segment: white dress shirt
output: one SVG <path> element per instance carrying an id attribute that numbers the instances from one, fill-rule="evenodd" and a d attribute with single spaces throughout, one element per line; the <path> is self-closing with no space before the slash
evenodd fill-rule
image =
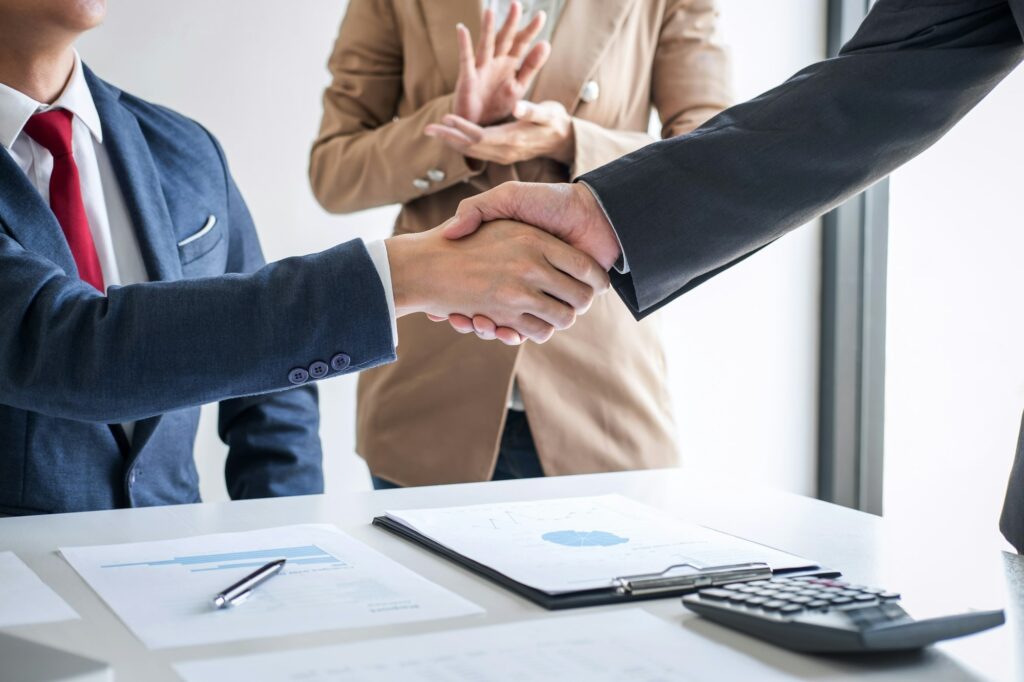
<path id="1" fill-rule="evenodd" d="M 83 201 L 106 287 L 149 282 L 135 229 L 108 153 L 103 143 L 103 130 L 79 57 L 76 51 L 72 74 L 63 92 L 52 105 L 40 103 L 20 92 L 0 83 L 0 144 L 26 174 L 45 202 L 49 205 L 49 187 L 54 161 L 50 152 L 23 133 L 24 126 L 34 114 L 56 108 L 67 109 L 72 115 L 72 151 L 79 173 Z M 384 242 L 379 241 L 366 245 L 384 288 L 390 314 L 393 342 L 397 346 L 397 329 L 388 257 Z M 130 441 L 133 431 L 134 423 L 124 423 L 123 427 Z"/>

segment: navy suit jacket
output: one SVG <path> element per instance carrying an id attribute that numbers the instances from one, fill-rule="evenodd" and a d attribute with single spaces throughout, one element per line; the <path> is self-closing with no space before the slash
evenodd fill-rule
<path id="1" fill-rule="evenodd" d="M 150 283 L 111 288 L 105 297 L 77 278 L 76 265 L 53 213 L 8 153 L 0 153 L 0 514 L 33 514 L 200 501 L 193 449 L 200 405 L 220 400 L 219 432 L 230 448 L 225 474 L 232 498 L 314 493 L 323 491 L 317 396 L 311 380 L 355 371 L 394 359 L 388 308 L 378 274 L 359 240 L 314 255 L 265 265 L 252 220 L 228 170 L 221 148 L 205 129 L 185 117 L 117 90 L 85 69 L 103 128 L 104 138 L 138 236 Z M 116 423 L 138 420 L 130 446 Z M 213 230 L 179 247 L 212 217 Z"/>
<path id="2" fill-rule="evenodd" d="M 631 269 L 629 275 L 612 274 L 614 287 L 639 319 L 871 185 L 934 143 L 1024 60 L 1024 0 L 878 0 L 858 31 L 838 57 L 807 67 L 781 86 L 722 113 L 689 135 L 655 143 L 582 177 L 595 190 L 616 229 Z M 1024 422 L 1000 526 L 1017 549 L 1024 553 Z"/>

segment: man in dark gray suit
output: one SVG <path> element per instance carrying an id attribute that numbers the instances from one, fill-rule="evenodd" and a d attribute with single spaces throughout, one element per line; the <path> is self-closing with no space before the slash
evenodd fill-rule
<path id="1" fill-rule="evenodd" d="M 878 0 L 857 33 L 836 58 L 810 66 L 770 92 L 724 112 L 688 136 L 653 144 L 584 176 L 574 185 L 539 185 L 511 183 L 463 202 L 446 235 L 454 239 L 472 232 L 483 221 L 508 216 L 546 229 L 613 269 L 612 284 L 639 319 L 752 254 L 794 228 L 831 209 L 883 177 L 936 142 L 1024 59 L 1024 0 Z M 1001 523 L 1002 531 L 1018 550 L 1024 552 L 1024 424 Z M 519 340 L 512 330 L 497 328 L 486 318 L 451 318 L 454 327 L 513 344 Z"/>

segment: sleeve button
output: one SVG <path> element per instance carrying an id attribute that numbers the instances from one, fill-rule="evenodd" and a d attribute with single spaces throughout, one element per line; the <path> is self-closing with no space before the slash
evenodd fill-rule
<path id="1" fill-rule="evenodd" d="M 309 374 L 307 370 L 300 367 L 292 369 L 289 373 L 288 376 L 289 381 L 293 384 L 298 385 L 304 384 L 309 378 Z"/>
<path id="2" fill-rule="evenodd" d="M 321 379 L 327 375 L 329 371 L 329 366 L 324 361 L 315 361 L 310 366 L 308 370 L 309 376 L 315 379 Z"/>
<path id="3" fill-rule="evenodd" d="M 345 353 L 338 353 L 331 358 L 331 367 L 336 371 L 343 371 L 351 365 L 351 357 Z"/>

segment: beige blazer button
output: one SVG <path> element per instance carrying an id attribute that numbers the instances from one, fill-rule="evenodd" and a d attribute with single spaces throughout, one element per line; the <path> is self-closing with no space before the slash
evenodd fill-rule
<path id="1" fill-rule="evenodd" d="M 585 83 L 580 92 L 580 98 L 583 103 L 591 103 L 597 100 L 600 94 L 600 86 L 595 80 L 590 80 Z"/>
<path id="2" fill-rule="evenodd" d="M 428 170 L 426 174 L 428 179 L 432 182 L 439 183 L 445 180 L 446 174 L 441 170 L 436 168 Z"/>
<path id="3" fill-rule="evenodd" d="M 412 183 L 414 187 L 418 190 L 423 191 L 429 189 L 430 185 L 429 180 L 422 178 L 415 178 Z"/>

